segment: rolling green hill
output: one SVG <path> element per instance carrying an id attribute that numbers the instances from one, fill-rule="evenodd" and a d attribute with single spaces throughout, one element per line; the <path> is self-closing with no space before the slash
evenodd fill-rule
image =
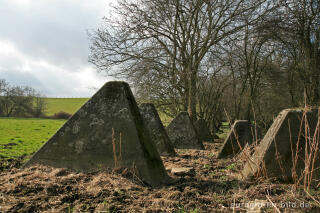
<path id="1" fill-rule="evenodd" d="M 89 100 L 89 98 L 47 98 L 45 99 L 47 106 L 46 111 L 46 115 L 49 116 L 55 115 L 54 114 L 62 111 L 65 112 L 72 114 L 76 112 L 79 108 Z M 162 121 L 165 126 L 168 125 L 173 118 L 167 116 L 163 113 L 159 112 L 159 115 Z"/>
<path id="2" fill-rule="evenodd" d="M 47 106 L 46 111 L 46 115 L 50 116 L 54 114 L 62 111 L 72 114 L 76 112 L 89 98 L 47 98 L 45 99 Z"/>

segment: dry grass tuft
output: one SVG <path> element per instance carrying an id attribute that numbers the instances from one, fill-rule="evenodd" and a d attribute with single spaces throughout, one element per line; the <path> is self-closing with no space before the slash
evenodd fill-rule
<path id="1" fill-rule="evenodd" d="M 301 202 L 310 203 L 314 207 L 302 208 L 282 208 L 278 207 L 281 211 L 306 212 L 316 208 L 312 199 L 307 197 L 302 188 L 298 188 L 296 192 L 292 193 L 292 185 L 287 184 L 257 183 L 242 182 L 236 179 L 234 174 L 238 172 L 238 162 L 233 159 L 219 160 L 215 159 L 220 144 L 205 143 L 206 150 L 177 150 L 178 156 L 172 157 L 162 157 L 166 167 L 193 167 L 196 172 L 196 176 L 186 176 L 180 177 L 169 174 L 172 179 L 170 183 L 154 188 L 144 185 L 135 178 L 134 172 L 123 169 L 86 173 L 73 172 L 65 169 L 60 169 L 42 166 L 34 166 L 23 170 L 17 169 L 6 170 L 0 173 L 0 212 L 96 212 L 100 211 L 113 212 L 230 212 L 244 212 L 248 209 L 244 207 L 231 207 L 236 204 L 253 202 L 257 199 L 268 202 L 268 198 L 275 203 L 282 201 Z M 315 199 L 319 198 L 319 194 L 311 194 Z M 234 168 L 229 165 L 236 165 Z"/>

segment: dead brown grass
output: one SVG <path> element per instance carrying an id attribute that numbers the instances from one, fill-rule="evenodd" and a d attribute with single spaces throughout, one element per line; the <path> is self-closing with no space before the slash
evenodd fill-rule
<path id="1" fill-rule="evenodd" d="M 163 157 L 164 164 L 167 169 L 178 167 L 191 167 L 195 169 L 196 175 L 176 176 L 169 173 L 171 177 L 171 182 L 161 186 L 153 188 L 144 185 L 136 179 L 132 171 L 121 170 L 89 173 L 78 173 L 63 169 L 59 169 L 41 166 L 33 167 L 22 170 L 17 168 L 6 170 L 0 173 L 0 212 L 97 212 L 101 211 L 108 212 L 245 212 L 249 209 L 243 204 L 250 204 L 255 201 L 260 203 L 269 202 L 269 198 L 274 204 L 293 202 L 299 204 L 303 202 L 312 205 L 304 208 L 278 207 L 280 211 L 293 212 L 317 212 L 318 210 L 312 199 L 306 196 L 303 189 L 293 192 L 291 185 L 281 184 L 242 182 L 235 178 L 240 166 L 239 162 L 231 159 L 217 161 L 216 157 L 220 144 L 205 143 L 206 150 L 177 150 L 178 156 L 174 157 Z M 313 191 L 312 196 L 316 198 L 320 198 L 320 191 Z M 274 211 L 274 207 L 261 207 L 260 210 Z"/>

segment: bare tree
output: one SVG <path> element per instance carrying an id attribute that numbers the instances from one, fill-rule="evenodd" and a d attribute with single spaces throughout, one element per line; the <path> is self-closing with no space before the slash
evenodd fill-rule
<path id="1" fill-rule="evenodd" d="M 91 44 L 91 51 L 90 60 L 99 70 L 104 71 L 111 75 L 121 75 L 130 80 L 139 81 L 140 77 L 150 72 L 149 78 L 143 79 L 154 83 L 154 76 L 162 94 L 164 88 L 171 89 L 181 104 L 188 109 L 191 118 L 196 119 L 196 109 L 198 74 L 206 58 L 210 57 L 210 52 L 215 46 L 226 38 L 244 27 L 243 16 L 250 17 L 249 23 L 253 23 L 270 9 L 269 1 L 255 0 L 251 1 L 241 0 L 229 0 L 219 1 L 195 0 L 191 1 L 183 0 L 140 0 L 136 1 L 126 0 L 121 0 L 115 8 L 115 15 L 111 18 L 105 18 L 105 27 L 97 30 L 90 34 Z"/>
<path id="2" fill-rule="evenodd" d="M 33 116 L 35 117 L 39 117 L 44 116 L 45 113 L 47 108 L 47 104 L 43 95 L 39 92 L 35 92 L 34 96 L 33 94 L 34 99 L 33 108 Z"/>
<path id="3" fill-rule="evenodd" d="M 256 106 L 261 96 L 263 85 L 267 82 L 263 80 L 264 72 L 268 72 L 267 66 L 272 63 L 272 62 L 275 51 L 274 42 L 270 41 L 271 39 L 266 35 L 260 32 L 259 27 L 247 25 L 243 30 L 238 33 L 234 39 L 230 41 L 228 47 L 226 48 L 227 54 L 227 65 L 231 73 L 232 83 L 232 96 L 234 108 L 234 118 L 251 120 L 253 117 L 252 111 Z M 241 116 L 239 112 L 245 112 Z"/>
<path id="4" fill-rule="evenodd" d="M 304 91 L 306 92 L 308 103 L 312 105 L 319 104 L 320 98 L 320 0 L 280 0 L 280 5 L 276 14 L 269 18 L 269 22 L 263 26 L 270 34 L 273 39 L 278 42 L 282 56 L 286 63 L 284 64 L 288 73 L 288 83 L 290 87 L 290 92 L 293 105 L 299 105 L 299 100 L 301 103 Z"/>
<path id="5" fill-rule="evenodd" d="M 13 116 L 23 117 L 26 116 L 34 116 L 38 117 L 44 113 L 45 108 L 45 104 L 44 100 L 39 93 L 32 88 L 27 86 L 23 87 L 24 86 L 12 86 L 8 84 L 5 80 L 1 79 L 0 82 L 0 116 L 10 117 Z"/>

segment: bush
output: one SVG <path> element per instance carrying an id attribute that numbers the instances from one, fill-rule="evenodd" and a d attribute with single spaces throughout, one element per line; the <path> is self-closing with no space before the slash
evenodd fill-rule
<path id="1" fill-rule="evenodd" d="M 50 116 L 50 118 L 55 119 L 69 119 L 72 115 L 72 114 L 65 112 L 61 111 L 57 113 L 56 113 L 52 116 Z"/>

